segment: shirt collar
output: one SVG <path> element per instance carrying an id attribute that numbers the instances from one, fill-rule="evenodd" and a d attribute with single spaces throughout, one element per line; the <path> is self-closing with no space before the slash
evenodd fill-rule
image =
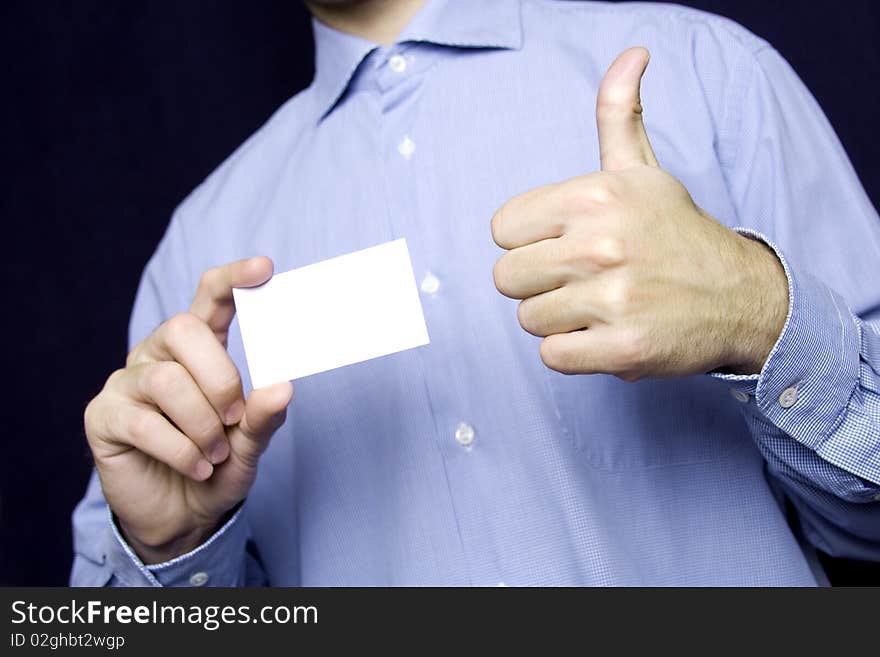
<path id="1" fill-rule="evenodd" d="M 396 42 L 424 42 L 453 47 L 516 49 L 522 46 L 522 29 L 520 19 L 520 0 L 428 0 L 404 30 Z M 366 57 L 380 46 L 367 40 L 335 30 L 313 18 L 316 72 L 312 87 L 320 120 L 329 113 L 346 90 L 355 72 Z"/>

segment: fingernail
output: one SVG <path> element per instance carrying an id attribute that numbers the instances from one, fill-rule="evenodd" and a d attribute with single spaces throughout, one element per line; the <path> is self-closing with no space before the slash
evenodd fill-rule
<path id="1" fill-rule="evenodd" d="M 217 445 L 211 452 L 210 459 L 213 464 L 217 464 L 223 462 L 229 454 L 229 444 L 224 440 Z"/>
<path id="2" fill-rule="evenodd" d="M 242 400 L 238 400 L 232 404 L 227 411 L 226 416 L 226 425 L 234 425 L 240 420 L 244 409 L 244 404 Z"/>
<path id="3" fill-rule="evenodd" d="M 210 477 L 213 471 L 213 465 L 208 461 L 204 459 L 200 459 L 196 465 L 195 469 L 197 478 L 200 480 L 204 480 Z"/>

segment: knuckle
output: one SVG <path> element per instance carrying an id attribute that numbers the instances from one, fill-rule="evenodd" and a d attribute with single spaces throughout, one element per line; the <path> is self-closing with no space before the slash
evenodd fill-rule
<path id="1" fill-rule="evenodd" d="M 602 247 L 597 246 L 596 241 L 606 239 L 602 237 L 581 236 L 578 239 L 570 240 L 561 251 L 561 262 L 573 272 L 594 272 L 604 267 L 601 255 L 597 250 Z"/>
<path id="2" fill-rule="evenodd" d="M 569 275 L 573 276 L 580 273 L 585 269 L 590 272 L 593 268 L 588 244 L 586 240 L 577 239 L 573 239 L 565 242 L 563 246 L 560 250 L 559 260 L 561 265 L 569 268 Z"/>
<path id="3" fill-rule="evenodd" d="M 228 369 L 224 367 L 224 372 L 217 377 L 217 379 L 211 382 L 210 391 L 207 391 L 211 397 L 223 403 L 230 403 L 240 396 L 242 387 L 241 378 L 238 371 L 233 364 Z"/>
<path id="4" fill-rule="evenodd" d="M 611 280 L 606 282 L 603 287 L 602 298 L 607 309 L 613 316 L 621 316 L 625 314 L 632 300 L 632 290 L 631 286 L 624 276 L 616 276 Z"/>
<path id="5" fill-rule="evenodd" d="M 119 379 L 126 375 L 126 369 L 117 369 L 109 375 L 102 390 L 93 398 L 89 401 L 83 411 L 83 424 L 88 438 L 101 432 L 109 425 L 115 403 L 110 401 L 116 397 L 112 391 L 118 385 Z"/>
<path id="6" fill-rule="evenodd" d="M 125 425 L 122 421 L 125 405 L 118 401 L 114 402 L 103 399 L 100 394 L 88 404 L 85 413 L 85 426 L 87 437 L 91 439 L 112 440 L 126 437 Z"/>
<path id="7" fill-rule="evenodd" d="M 186 340 L 192 336 L 195 331 L 197 331 L 201 322 L 196 316 L 188 312 L 184 312 L 173 316 L 165 322 L 165 330 L 169 341 L 178 343 Z"/>
<path id="8" fill-rule="evenodd" d="M 118 400 L 112 401 L 104 399 L 100 395 L 89 403 L 84 413 L 86 435 L 93 453 L 105 444 L 119 441 L 128 442 L 130 434 L 127 430 L 127 415 L 129 406 Z"/>
<path id="9" fill-rule="evenodd" d="M 95 397 L 87 404 L 83 412 L 83 424 L 88 438 L 93 433 L 97 426 L 97 416 L 100 415 L 99 407 L 100 403 L 98 397 Z"/>
<path id="10" fill-rule="evenodd" d="M 144 410 L 136 410 L 130 413 L 124 423 L 128 435 L 137 439 L 144 439 L 150 436 L 156 429 L 156 422 L 157 416 L 153 412 Z"/>
<path id="11" fill-rule="evenodd" d="M 104 390 L 112 389 L 119 385 L 122 379 L 126 376 L 127 372 L 127 368 L 120 368 L 113 371 L 108 377 L 105 383 Z"/>
<path id="12" fill-rule="evenodd" d="M 182 365 L 176 362 L 170 361 L 164 361 L 155 363 L 146 368 L 143 373 L 145 387 L 149 390 L 162 395 L 164 397 L 179 393 L 183 383 L 186 372 Z"/>
<path id="13" fill-rule="evenodd" d="M 200 291 L 210 293 L 216 289 L 222 277 L 222 267 L 218 266 L 208 268 L 202 273 L 197 287 Z"/>
<path id="14" fill-rule="evenodd" d="M 615 197 L 610 179 L 604 176 L 595 178 L 592 183 L 584 189 L 584 194 L 587 202 L 592 205 L 608 205 L 613 201 Z"/>
<path id="15" fill-rule="evenodd" d="M 637 99 L 633 99 L 627 89 L 621 88 L 609 88 L 597 103 L 596 110 L 597 120 L 601 122 L 612 122 L 619 123 L 637 120 L 642 112 L 641 104 Z"/>
<path id="16" fill-rule="evenodd" d="M 595 210 L 597 206 L 607 205 L 613 202 L 615 197 L 612 187 L 612 182 L 608 177 L 597 174 L 590 174 L 572 180 L 569 184 L 564 187 L 564 195 L 563 202 L 567 212 L 571 214 L 578 214 Z"/>
<path id="17" fill-rule="evenodd" d="M 621 378 L 628 381 L 637 380 L 640 372 L 649 355 L 650 341 L 643 331 L 633 329 L 626 329 L 619 334 L 620 343 L 614 357 L 615 373 Z"/>
<path id="18" fill-rule="evenodd" d="M 593 239 L 588 242 L 588 249 L 591 260 L 602 267 L 610 267 L 622 264 L 624 260 L 624 247 L 623 240 L 616 236 L 607 234 L 604 234 Z"/>
<path id="19" fill-rule="evenodd" d="M 139 362 L 140 358 L 140 353 L 142 349 L 141 342 L 129 352 L 126 358 L 125 367 L 131 367 L 135 365 Z"/>
<path id="20" fill-rule="evenodd" d="M 126 358 L 125 367 L 127 370 L 152 361 L 149 355 L 145 340 L 133 348 Z"/>

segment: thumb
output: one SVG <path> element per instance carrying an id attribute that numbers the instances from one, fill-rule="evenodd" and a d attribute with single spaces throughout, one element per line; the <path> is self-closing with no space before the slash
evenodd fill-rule
<path id="1" fill-rule="evenodd" d="M 230 449 L 233 454 L 249 466 L 255 467 L 259 457 L 268 445 L 269 440 L 274 433 L 283 423 L 286 418 L 286 412 L 293 395 L 293 385 L 289 382 L 284 382 L 253 390 L 245 402 L 245 408 L 241 421 L 229 431 Z"/>
<path id="2" fill-rule="evenodd" d="M 640 100 L 640 82 L 649 62 L 650 54 L 644 47 L 633 47 L 621 53 L 610 66 L 601 83 L 598 93 L 596 111 L 601 164 L 602 171 L 613 171 L 641 165 L 659 166 L 648 139 L 642 119 L 642 108 Z"/>

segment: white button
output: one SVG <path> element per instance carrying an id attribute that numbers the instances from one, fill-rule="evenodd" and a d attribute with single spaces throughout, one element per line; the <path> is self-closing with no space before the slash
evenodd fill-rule
<path id="1" fill-rule="evenodd" d="M 749 400 L 749 395 L 746 393 L 736 389 L 732 388 L 730 390 L 732 396 L 738 401 L 742 403 L 747 403 Z"/>
<path id="2" fill-rule="evenodd" d="M 457 442 L 463 446 L 470 446 L 474 439 L 475 433 L 473 427 L 466 423 L 462 422 L 457 427 L 455 433 L 455 438 Z"/>
<path id="3" fill-rule="evenodd" d="M 406 69 L 407 64 L 405 59 L 402 55 L 396 54 L 389 58 L 388 62 L 388 66 L 393 72 L 398 73 L 403 73 Z"/>
<path id="4" fill-rule="evenodd" d="M 430 272 L 427 272 L 422 281 L 420 287 L 425 294 L 432 295 L 436 294 L 440 286 L 440 281 L 435 275 Z"/>
<path id="5" fill-rule="evenodd" d="M 198 587 L 202 586 L 208 582 L 209 576 L 206 572 L 197 572 L 192 575 L 189 579 L 189 583 L 194 587 Z"/>
<path id="6" fill-rule="evenodd" d="M 407 136 L 400 142 L 397 148 L 399 153 L 408 160 L 412 156 L 416 149 L 415 142 L 411 138 Z"/>
<path id="7" fill-rule="evenodd" d="M 878 493 L 873 496 L 873 500 L 879 502 L 880 502 L 880 493 Z"/>
<path id="8" fill-rule="evenodd" d="M 795 404 L 798 398 L 798 390 L 794 387 L 789 387 L 782 391 L 778 399 L 780 406 L 784 408 L 789 408 Z"/>

